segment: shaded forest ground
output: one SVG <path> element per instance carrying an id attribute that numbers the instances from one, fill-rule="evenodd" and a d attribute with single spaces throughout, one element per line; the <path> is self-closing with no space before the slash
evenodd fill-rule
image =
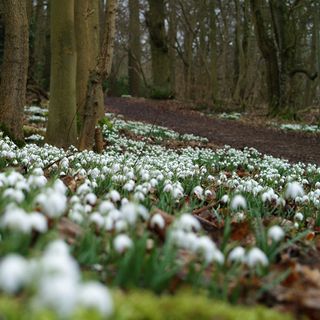
<path id="1" fill-rule="evenodd" d="M 191 133 L 208 138 L 210 142 L 218 146 L 230 145 L 232 147 L 241 149 L 245 147 L 254 147 L 260 152 L 278 157 L 287 159 L 293 162 L 308 162 L 320 165 L 320 145 L 319 143 L 320 133 L 286 132 L 282 130 L 269 128 L 260 121 L 244 122 L 233 120 L 225 120 L 209 117 L 197 111 L 192 110 L 181 103 L 173 101 L 161 101 L 130 98 L 120 98 L 108 97 L 106 100 L 106 111 L 118 114 L 122 114 L 126 119 L 146 122 L 167 127 L 181 133 Z"/>

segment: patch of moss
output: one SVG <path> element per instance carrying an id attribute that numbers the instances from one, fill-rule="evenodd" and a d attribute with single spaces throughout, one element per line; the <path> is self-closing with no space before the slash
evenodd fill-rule
<path id="1" fill-rule="evenodd" d="M 232 320 L 288 320 L 293 318 L 287 314 L 281 314 L 273 310 L 260 306 L 253 307 L 239 306 L 232 306 L 226 303 L 211 300 L 204 296 L 186 292 L 178 294 L 174 296 L 165 295 L 161 296 L 157 296 L 147 292 L 140 291 L 136 291 L 129 294 L 118 292 L 114 295 L 116 306 L 116 312 L 113 319 L 120 320 L 160 320 L 164 319 L 169 320 L 207 319 Z"/>

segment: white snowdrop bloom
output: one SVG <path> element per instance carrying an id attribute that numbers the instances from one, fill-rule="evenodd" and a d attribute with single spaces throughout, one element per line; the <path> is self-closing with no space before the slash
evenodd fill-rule
<path id="1" fill-rule="evenodd" d="M 228 261 L 233 262 L 244 262 L 245 260 L 245 249 L 243 247 L 239 246 L 231 250 L 228 257 Z"/>
<path id="2" fill-rule="evenodd" d="M 97 179 L 100 175 L 100 170 L 98 168 L 95 168 L 91 169 L 88 173 L 93 179 Z"/>
<path id="3" fill-rule="evenodd" d="M 57 192 L 63 194 L 65 194 L 67 190 L 67 188 L 65 184 L 59 179 L 58 179 L 54 182 L 53 187 L 53 189 Z"/>
<path id="4" fill-rule="evenodd" d="M 304 196 L 304 192 L 303 188 L 301 184 L 297 182 L 292 182 L 288 183 L 285 195 L 286 195 L 286 199 L 287 198 L 295 199 L 296 197 L 300 197 Z"/>
<path id="5" fill-rule="evenodd" d="M 19 231 L 23 233 L 30 233 L 31 229 L 31 223 L 30 225 L 29 215 L 21 208 L 19 208 L 14 205 L 8 205 L 5 210 L 5 213 L 4 213 L 0 222 L 1 227 L 6 228 L 12 230 Z"/>
<path id="6" fill-rule="evenodd" d="M 203 190 L 204 191 L 202 187 L 200 186 L 196 186 L 193 190 L 193 192 L 197 197 L 202 198 L 203 194 Z"/>
<path id="7" fill-rule="evenodd" d="M 111 295 L 106 287 L 101 284 L 97 282 L 88 282 L 81 285 L 78 292 L 77 297 L 77 303 L 82 307 L 89 309 L 95 309 L 101 314 L 105 316 L 111 315 L 113 311 L 113 303 Z"/>
<path id="8" fill-rule="evenodd" d="M 90 192 L 92 193 L 88 193 L 85 197 L 85 202 L 89 203 L 91 205 L 95 205 L 95 204 L 97 200 L 97 196 L 94 193 Z"/>
<path id="9" fill-rule="evenodd" d="M 286 202 L 282 197 L 279 197 L 276 201 L 276 205 L 279 206 L 285 206 Z"/>
<path id="10" fill-rule="evenodd" d="M 44 172 L 42 168 L 34 168 L 32 171 L 32 175 L 39 176 L 43 176 L 44 174 Z"/>
<path id="11" fill-rule="evenodd" d="M 172 184 L 166 184 L 164 187 L 163 191 L 165 192 L 169 192 L 168 193 L 173 191 L 173 188 Z"/>
<path id="12" fill-rule="evenodd" d="M 29 276 L 28 271 L 28 263 L 23 257 L 16 254 L 9 254 L 3 258 L 0 262 L 0 289 L 9 294 L 13 294 L 20 290 L 24 285 L 27 281 Z"/>
<path id="13" fill-rule="evenodd" d="M 95 224 L 99 227 L 101 228 L 102 227 L 105 225 L 105 220 L 103 216 L 99 213 L 97 212 L 95 212 L 91 214 L 89 218 L 89 221 Z"/>
<path id="14" fill-rule="evenodd" d="M 102 214 L 106 214 L 107 213 L 115 208 L 114 204 L 110 201 L 108 200 L 104 200 L 106 201 L 102 201 L 99 206 L 99 210 Z"/>
<path id="15" fill-rule="evenodd" d="M 29 176 L 27 181 L 31 188 L 40 188 L 44 187 L 47 183 L 48 182 L 46 177 L 44 176 L 33 175 Z"/>
<path id="16" fill-rule="evenodd" d="M 254 247 L 247 253 L 246 258 L 246 262 L 249 267 L 253 267 L 257 265 L 267 266 L 269 263 L 268 259 L 264 252 L 258 248 Z"/>
<path id="17" fill-rule="evenodd" d="M 226 193 L 225 196 L 224 194 L 220 200 L 221 202 L 225 204 L 229 202 L 229 197 Z"/>
<path id="18" fill-rule="evenodd" d="M 128 230 L 128 225 L 127 221 L 123 220 L 119 220 L 115 222 L 115 227 L 114 227 L 117 233 L 118 232 L 123 232 L 127 230 Z"/>
<path id="19" fill-rule="evenodd" d="M 158 181 L 162 181 L 164 179 L 164 175 L 161 173 L 159 174 L 158 174 L 156 178 Z"/>
<path id="20" fill-rule="evenodd" d="M 220 264 L 223 264 L 225 260 L 224 256 L 222 252 L 216 248 L 215 250 L 207 252 L 205 256 L 206 262 L 209 263 L 213 261 L 214 261 Z"/>
<path id="21" fill-rule="evenodd" d="M 183 191 L 179 188 L 175 188 L 177 187 L 173 188 L 172 192 L 171 193 L 173 198 L 175 199 L 179 199 L 183 197 Z"/>
<path id="22" fill-rule="evenodd" d="M 59 239 L 60 240 L 55 240 L 49 243 L 44 253 L 46 255 L 60 256 L 65 255 L 69 255 L 69 246 L 64 241 Z"/>
<path id="23" fill-rule="evenodd" d="M 123 206 L 129 203 L 129 200 L 126 198 L 122 198 L 121 201 L 121 205 Z"/>
<path id="24" fill-rule="evenodd" d="M 153 177 L 150 181 L 150 183 L 153 188 L 157 186 L 158 184 L 158 180 L 154 178 Z"/>
<path id="25" fill-rule="evenodd" d="M 270 192 L 268 191 L 266 192 L 264 192 L 261 196 L 261 198 L 264 203 L 268 201 L 269 202 L 273 201 L 272 200 L 272 196 Z"/>
<path id="26" fill-rule="evenodd" d="M 84 182 L 84 183 L 80 185 L 77 189 L 76 193 L 79 195 L 83 195 L 88 193 L 92 191 L 90 185 L 89 187 L 88 183 Z"/>
<path id="27" fill-rule="evenodd" d="M 35 297 L 34 304 L 38 309 L 46 308 L 50 309 L 56 312 L 60 317 L 64 317 L 69 316 L 75 311 L 77 300 L 77 295 L 79 291 L 79 287 L 78 283 L 67 277 L 54 277 L 52 278 L 48 277 L 41 280 L 37 293 Z"/>
<path id="28" fill-rule="evenodd" d="M 232 199 L 231 204 L 231 208 L 234 210 L 236 210 L 240 208 L 244 209 L 248 208 L 247 207 L 246 199 L 241 195 L 237 195 Z"/>
<path id="29" fill-rule="evenodd" d="M 190 214 L 184 213 L 186 214 L 182 214 L 180 218 L 177 221 L 175 225 L 179 228 L 183 229 L 186 231 L 191 231 L 194 229 L 195 231 L 199 231 L 201 229 L 201 225 L 199 221 L 193 216 Z"/>
<path id="30" fill-rule="evenodd" d="M 273 225 L 268 231 L 268 237 L 274 241 L 278 242 L 284 238 L 285 234 L 283 230 L 280 226 L 276 225 Z"/>
<path id="31" fill-rule="evenodd" d="M 158 227 L 160 229 L 164 229 L 165 225 L 165 221 L 162 215 L 158 213 L 154 215 L 153 215 L 150 221 L 150 225 L 152 229 L 153 228 Z"/>
<path id="32" fill-rule="evenodd" d="M 116 172 L 120 171 L 120 165 L 117 163 L 112 166 L 112 172 L 114 173 L 118 173 Z"/>
<path id="33" fill-rule="evenodd" d="M 16 185 L 15 184 L 15 189 L 17 190 L 26 191 L 30 191 L 30 187 L 26 180 L 21 180 L 23 181 L 18 181 Z"/>
<path id="34" fill-rule="evenodd" d="M 67 206 L 67 199 L 65 195 L 59 192 L 57 192 L 52 189 L 48 189 L 43 193 L 37 196 L 36 200 L 39 204 L 46 215 L 51 218 L 57 218 L 61 216 L 65 211 Z"/>
<path id="35" fill-rule="evenodd" d="M 124 234 L 118 234 L 114 239 L 113 244 L 114 248 L 118 253 L 122 253 L 133 246 L 133 242 L 129 237 L 128 235 Z"/>
<path id="36" fill-rule="evenodd" d="M 210 181 L 214 181 L 215 180 L 214 176 L 210 175 L 208 175 L 207 179 Z"/>
<path id="37" fill-rule="evenodd" d="M 214 251 L 216 251 L 216 246 L 214 242 L 207 236 L 203 236 L 198 238 L 197 238 L 195 250 L 203 254 L 206 262 L 209 263 L 213 261 L 214 257 Z"/>
<path id="38" fill-rule="evenodd" d="M 145 196 L 143 192 L 139 191 L 137 192 L 135 192 L 134 195 L 134 199 L 138 201 L 143 201 L 145 200 Z"/>
<path id="39" fill-rule="evenodd" d="M 3 197 L 9 198 L 11 200 L 16 202 L 17 203 L 21 203 L 25 199 L 25 195 L 24 194 L 21 190 L 17 190 L 12 188 L 7 188 L 3 193 Z"/>
<path id="40" fill-rule="evenodd" d="M 234 215 L 235 219 L 239 222 L 241 222 L 245 220 L 246 216 L 244 212 L 236 212 Z"/>
<path id="41" fill-rule="evenodd" d="M 135 177 L 134 172 L 130 171 L 126 173 L 126 178 L 130 180 L 133 180 Z"/>
<path id="42" fill-rule="evenodd" d="M 129 180 L 123 187 L 123 189 L 129 192 L 132 192 L 133 191 L 135 186 L 135 182 L 133 180 Z"/>
<path id="43" fill-rule="evenodd" d="M 29 214 L 29 221 L 32 229 L 35 230 L 40 233 L 45 233 L 48 229 L 48 225 L 47 220 L 44 215 L 38 212 L 31 212 L 33 213 Z"/>
<path id="44" fill-rule="evenodd" d="M 211 197 L 213 194 L 211 190 L 205 190 L 205 193 L 204 193 L 206 197 Z"/>
<path id="45" fill-rule="evenodd" d="M 304 217 L 304 216 L 301 212 L 297 212 L 294 217 L 294 219 L 299 221 L 303 221 Z"/>
<path id="46" fill-rule="evenodd" d="M 111 190 L 107 195 L 107 197 L 113 201 L 114 202 L 120 201 L 121 197 L 118 191 L 114 190 Z"/>

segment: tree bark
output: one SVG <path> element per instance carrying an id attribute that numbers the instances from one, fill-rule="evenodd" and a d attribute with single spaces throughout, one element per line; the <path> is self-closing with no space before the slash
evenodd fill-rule
<path id="1" fill-rule="evenodd" d="M 76 46 L 75 35 L 74 12 L 74 0 L 56 0 L 51 3 L 51 66 L 50 89 L 50 99 L 48 123 L 46 140 L 49 143 L 59 147 L 67 148 L 71 145 L 77 145 L 76 110 Z"/>
<path id="2" fill-rule="evenodd" d="M 26 93 L 26 88 L 28 69 L 28 57 L 29 53 L 28 38 L 28 23 L 26 2 L 18 0 L 7 0 L 2 2 L 3 10 L 3 15 L 5 27 L 5 35 L 4 54 L 0 87 L 0 121 L 1 129 L 13 139 L 17 142 L 23 142 L 23 118 Z"/>
<path id="3" fill-rule="evenodd" d="M 115 25 L 117 9 L 117 0 L 109 0 L 107 6 L 106 24 L 100 54 L 99 54 L 95 68 L 90 71 L 87 89 L 86 103 L 84 109 L 84 119 L 79 138 L 79 150 L 92 149 L 94 145 L 95 128 L 101 116 L 101 110 L 99 110 L 100 98 L 99 92 L 101 91 L 103 81 L 109 77 L 111 71 L 114 46 L 114 41 L 116 28 Z"/>
<path id="4" fill-rule="evenodd" d="M 129 86 L 129 91 L 132 96 L 140 96 L 140 72 L 139 72 L 141 60 L 140 34 L 139 4 L 139 0 L 129 0 L 129 41 L 128 64 Z"/>
<path id="5" fill-rule="evenodd" d="M 165 97 L 169 98 L 171 95 L 171 89 L 170 68 L 169 53 L 168 40 L 165 28 L 165 5 L 164 0 L 148 0 L 149 4 L 149 10 L 146 16 L 146 21 L 150 36 L 151 53 L 152 59 L 152 70 L 153 86 L 154 94 L 161 95 L 164 99 Z"/>

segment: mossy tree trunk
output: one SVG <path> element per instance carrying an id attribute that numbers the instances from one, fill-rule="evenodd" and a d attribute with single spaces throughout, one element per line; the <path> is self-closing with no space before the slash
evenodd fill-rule
<path id="1" fill-rule="evenodd" d="M 132 96 L 140 96 L 140 69 L 141 57 L 140 34 L 140 29 L 139 6 L 139 0 L 129 0 L 129 41 L 128 64 L 129 86 L 129 91 Z"/>
<path id="2" fill-rule="evenodd" d="M 101 90 L 103 81 L 109 77 L 111 71 L 114 46 L 114 41 L 116 28 L 115 26 L 118 0 L 109 0 L 107 6 L 106 22 L 104 30 L 104 35 L 101 48 L 94 68 L 90 70 L 87 87 L 86 102 L 84 108 L 84 115 L 83 122 L 79 136 L 79 150 L 92 149 L 94 145 L 94 139 L 96 131 L 95 129 L 98 122 L 103 114 L 103 110 L 101 110 Z"/>
<path id="3" fill-rule="evenodd" d="M 3 17 L 5 28 L 5 35 L 4 52 L 0 88 L 0 124 L 3 130 L 13 139 L 18 142 L 23 142 L 23 117 L 25 101 L 28 69 L 28 57 L 29 53 L 28 44 L 28 23 L 26 1 L 16 0 L 6 0 L 2 2 Z"/>
<path id="4" fill-rule="evenodd" d="M 149 6 L 149 10 L 146 15 L 146 21 L 150 36 L 151 53 L 152 63 L 152 74 L 154 93 L 163 97 L 168 97 L 171 95 L 170 90 L 171 90 L 170 67 L 169 54 L 168 39 L 165 28 L 165 20 L 166 16 L 165 11 L 165 4 L 164 0 L 148 0 Z"/>
<path id="5" fill-rule="evenodd" d="M 77 64 L 74 16 L 74 0 L 54 0 L 51 4 L 51 65 L 50 88 L 50 102 L 46 141 L 56 146 L 66 148 L 77 143 L 76 110 L 76 68 Z"/>

